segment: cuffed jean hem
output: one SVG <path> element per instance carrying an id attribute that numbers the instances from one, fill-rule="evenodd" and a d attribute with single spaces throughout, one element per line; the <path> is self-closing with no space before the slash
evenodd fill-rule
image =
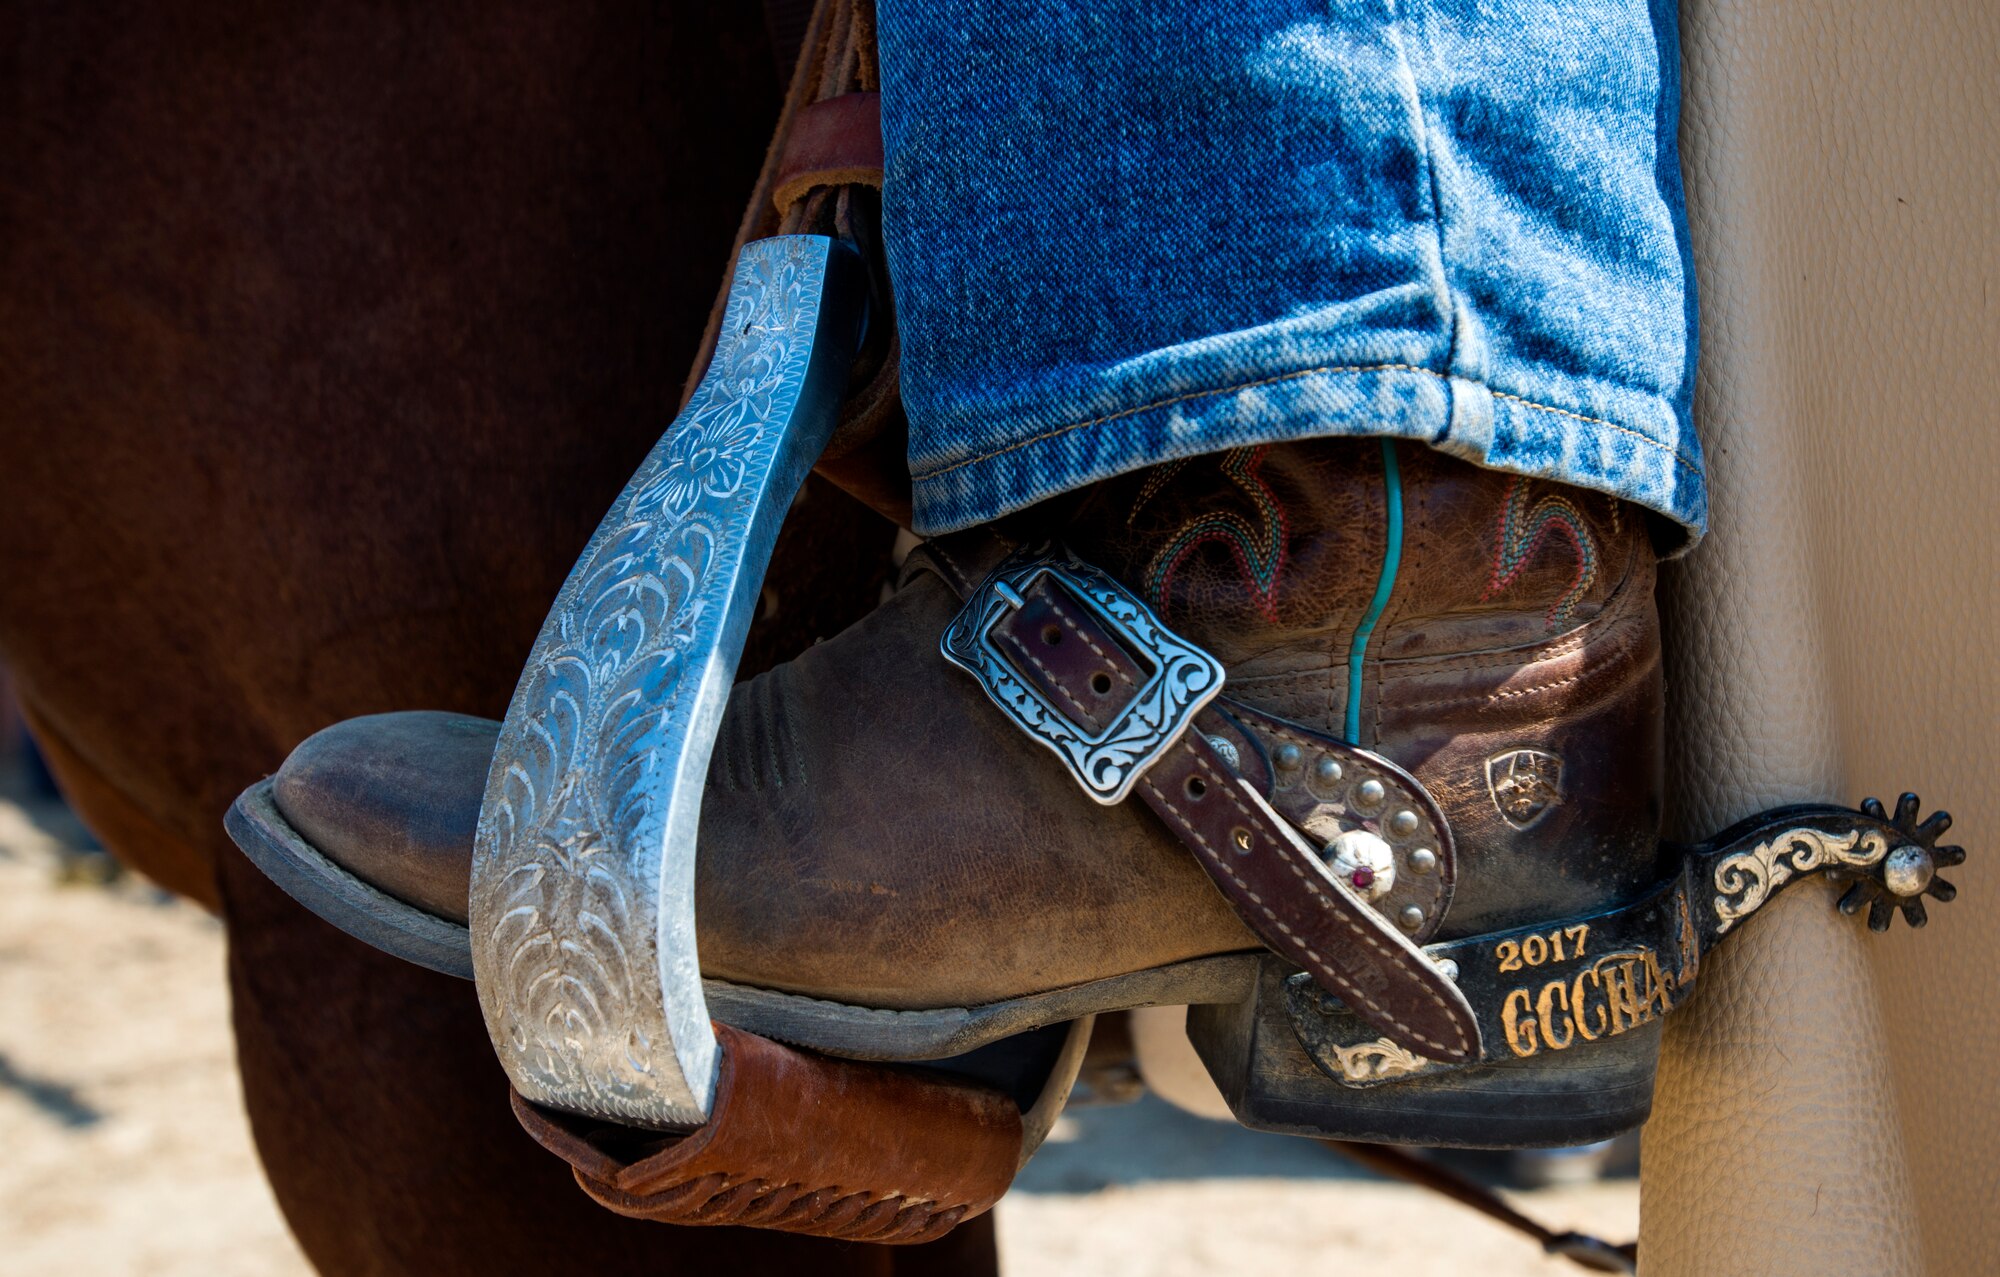
<path id="1" fill-rule="evenodd" d="M 934 536 L 982 523 L 1085 484 L 1167 461 L 1242 446 L 1320 437 L 1394 437 L 1418 442 L 1483 466 L 1608 493 L 1664 516 L 1682 535 L 1663 549 L 1682 554 L 1704 534 L 1708 507 L 1700 464 L 1659 439 L 1681 437 L 1680 419 L 1673 405 L 1658 397 L 1629 389 L 1596 387 L 1593 401 L 1615 400 L 1621 420 L 1575 412 L 1491 388 L 1483 382 L 1407 363 L 1328 365 L 1262 376 L 1138 404 L 1046 430 L 991 452 L 931 465 L 912 455 L 915 531 Z"/>

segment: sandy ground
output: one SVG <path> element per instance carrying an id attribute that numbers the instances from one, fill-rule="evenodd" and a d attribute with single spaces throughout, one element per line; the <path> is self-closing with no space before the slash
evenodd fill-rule
<path id="1" fill-rule="evenodd" d="M 81 880 L 62 848 L 80 835 L 61 810 L 0 800 L 0 1275 L 288 1275 L 307 1271 L 258 1172 L 233 1071 L 222 970 L 224 937 L 213 920 L 127 876 L 107 887 Z M 1496 1277 L 1581 1271 L 1541 1256 L 1530 1244 L 1444 1200 L 1363 1174 L 1319 1146 L 1196 1119 L 1151 1099 L 1130 1106 L 1078 1110 L 1067 1116 L 998 1211 L 1003 1259 L 1011 1277 L 1132 1277 L 1351 1270 L 1424 1277 L 1474 1273 Z M 1622 1240 L 1636 1232 L 1637 1181 L 1630 1179 L 1517 1194 L 1517 1201 L 1548 1222 Z"/>

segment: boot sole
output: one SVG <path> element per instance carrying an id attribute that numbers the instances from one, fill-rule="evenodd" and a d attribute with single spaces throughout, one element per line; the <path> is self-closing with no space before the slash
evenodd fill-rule
<path id="1" fill-rule="evenodd" d="M 225 814 L 225 829 L 248 858 L 281 889 L 321 919 L 374 948 L 440 973 L 471 981 L 473 969 L 469 930 L 462 924 L 430 913 L 379 890 L 314 849 L 287 820 L 274 802 L 272 780 L 267 778 L 244 791 Z"/>
<path id="2" fill-rule="evenodd" d="M 1489 1066 L 1367 1091 L 1339 1086 L 1310 1063 L 1283 1014 L 1279 983 L 1292 969 L 1268 954 L 1245 952 L 1203 957 L 987 1004 L 911 1010 L 870 1007 L 710 978 L 701 981 L 712 1017 L 760 1035 L 835 1056 L 872 1061 L 935 1061 L 963 1055 L 1002 1040 L 1102 1012 L 1157 1005 L 1190 1005 L 1189 1034 L 1239 1122 L 1254 1129 L 1326 1137 L 1461 1147 L 1528 1147 L 1583 1143 L 1610 1137 L 1643 1122 L 1650 1105 L 1658 1031 L 1632 1033 L 1576 1057 Z M 248 857 L 282 889 L 320 918 L 377 949 L 447 975 L 473 978 L 469 928 L 386 894 L 316 851 L 276 808 L 268 779 L 246 790 L 226 815 L 226 828 Z"/>
<path id="3" fill-rule="evenodd" d="M 1246 952 L 1203 957 L 986 1004 L 907 1010 L 863 1006 L 705 977 L 704 992 L 713 1018 L 760 1035 L 843 1058 L 888 1061 L 936 1060 L 956 1056 L 1014 1035 L 1098 1013 L 1147 1006 L 1242 1002 L 1255 991 L 1261 954 Z M 248 788 L 229 809 L 224 826 L 245 855 L 287 894 L 323 920 L 372 947 L 434 971 L 468 980 L 473 978 L 471 936 L 466 925 L 427 912 L 380 890 L 317 851 L 286 819 L 275 803 L 269 779 Z"/>

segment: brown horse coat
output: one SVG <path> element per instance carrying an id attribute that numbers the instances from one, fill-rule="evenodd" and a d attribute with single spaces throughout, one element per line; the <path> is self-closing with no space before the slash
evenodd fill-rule
<path id="1" fill-rule="evenodd" d="M 643 1225 L 601 1211 L 517 1128 L 469 986 L 385 959 L 309 917 L 239 859 L 219 823 L 228 800 L 316 728 L 355 714 L 419 706 L 499 716 L 548 602 L 594 523 L 671 415 L 776 109 L 781 81 L 758 7 L 478 4 L 302 6 L 241 2 L 216 5 L 14 3 L 0 18 L 13 57 L 0 134 L 0 653 L 14 666 L 33 726 L 80 811 L 125 860 L 226 918 L 239 1053 L 253 1129 L 282 1207 L 310 1257 L 327 1273 L 799 1271 L 871 1273 L 991 1270 L 990 1225 L 905 1253 L 762 1233 Z"/>

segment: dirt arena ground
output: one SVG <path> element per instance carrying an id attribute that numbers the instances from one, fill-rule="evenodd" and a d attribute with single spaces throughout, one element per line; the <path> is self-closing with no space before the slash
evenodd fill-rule
<path id="1" fill-rule="evenodd" d="M 307 1271 L 261 1178 L 240 1108 L 229 1043 L 221 929 L 210 918 L 128 876 L 106 886 L 90 881 L 93 862 L 64 854 L 82 835 L 59 807 L 0 799 L 0 1272 L 10 1277 L 144 1275 L 164 1277 L 282 1277 Z M 1361 1173 L 1319 1146 L 1189 1117 L 1156 1101 L 1070 1113 L 998 1211 L 1004 1263 L 1014 1277 L 1152 1277 L 1322 1271 L 1389 1272 L 1405 1277 L 1506 1277 L 1580 1272 L 1450 1202 Z M 1546 1222 L 1624 1240 L 1637 1230 L 1636 1179 L 1518 1193 L 1516 1201 Z"/>

